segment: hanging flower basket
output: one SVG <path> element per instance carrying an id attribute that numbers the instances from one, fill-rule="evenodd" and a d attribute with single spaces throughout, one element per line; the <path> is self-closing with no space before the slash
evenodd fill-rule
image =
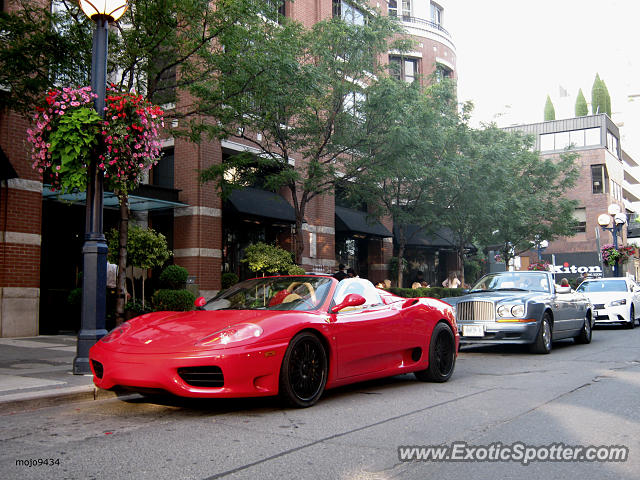
<path id="1" fill-rule="evenodd" d="M 549 262 L 545 261 L 541 261 L 543 262 L 535 262 L 531 263 L 528 267 L 528 270 L 541 271 L 548 271 L 550 266 Z"/>
<path id="2" fill-rule="evenodd" d="M 56 89 L 49 91 L 42 105 L 36 107 L 34 118 L 34 128 L 28 130 L 27 139 L 31 146 L 32 167 L 43 175 L 43 182 L 51 184 L 52 189 L 66 192 L 86 190 L 88 165 L 94 156 L 98 159 L 98 168 L 103 171 L 109 188 L 127 192 L 139 182 L 140 174 L 155 164 L 160 154 L 159 130 L 163 125 L 163 110 L 147 102 L 142 96 L 135 93 L 119 91 L 113 84 L 107 91 L 104 121 L 94 110 L 93 103 L 96 96 L 89 87 Z"/>
<path id="3" fill-rule="evenodd" d="M 630 257 L 635 255 L 637 249 L 633 246 L 623 246 L 616 249 L 612 244 L 606 244 L 601 247 L 603 262 L 610 266 L 614 266 L 616 263 L 621 264 L 626 263 Z"/>

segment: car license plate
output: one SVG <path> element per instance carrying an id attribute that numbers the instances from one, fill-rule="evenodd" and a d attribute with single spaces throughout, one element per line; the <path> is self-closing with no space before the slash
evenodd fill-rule
<path id="1" fill-rule="evenodd" d="M 462 328 L 462 336 L 469 337 L 483 337 L 484 335 L 484 329 L 483 325 L 463 325 Z"/>

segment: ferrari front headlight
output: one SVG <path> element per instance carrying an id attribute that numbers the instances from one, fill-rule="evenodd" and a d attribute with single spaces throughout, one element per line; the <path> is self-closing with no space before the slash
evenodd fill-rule
<path id="1" fill-rule="evenodd" d="M 259 337 L 263 333 L 263 329 L 258 325 L 250 323 L 243 323 L 230 326 L 209 335 L 199 340 L 196 344 L 198 346 L 226 345 L 230 343 L 237 342 L 251 338 Z"/>

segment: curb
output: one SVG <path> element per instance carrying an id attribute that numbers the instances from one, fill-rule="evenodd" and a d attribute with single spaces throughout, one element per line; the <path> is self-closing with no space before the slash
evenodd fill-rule
<path id="1" fill-rule="evenodd" d="M 103 400 L 119 398 L 123 400 L 131 398 L 137 398 L 139 395 L 135 393 L 128 393 L 124 394 L 117 392 L 101 389 L 92 385 L 86 385 L 84 386 L 65 387 L 57 389 L 37 392 L 12 394 L 0 397 L 0 415 L 21 413 L 25 411 L 54 406 L 69 403 Z"/>

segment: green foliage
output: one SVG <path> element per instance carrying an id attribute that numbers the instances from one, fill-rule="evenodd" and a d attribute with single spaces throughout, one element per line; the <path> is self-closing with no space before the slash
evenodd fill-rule
<path id="1" fill-rule="evenodd" d="M 193 310 L 195 298 L 194 294 L 186 290 L 160 289 L 155 292 L 152 298 L 155 311 L 188 311 Z"/>
<path id="2" fill-rule="evenodd" d="M 183 289 L 186 283 L 188 276 L 188 270 L 182 266 L 174 265 L 170 265 L 165 268 L 160 275 L 159 280 L 160 284 L 167 289 L 178 290 Z"/>
<path id="3" fill-rule="evenodd" d="M 81 14 L 78 21 L 66 22 L 70 17 L 65 9 L 52 13 L 49 3 L 23 0 L 10 11 L 5 10 L 0 12 L 0 85 L 4 86 L 0 101 L 0 109 L 6 107 L 23 112 L 31 111 L 41 99 L 43 94 L 56 84 L 77 85 L 85 85 L 89 83 L 89 70 L 86 65 L 91 65 L 92 28 L 93 22 Z M 72 11 L 78 12 L 77 2 L 71 6 Z M 9 2 L 4 2 L 5 8 Z"/>
<path id="4" fill-rule="evenodd" d="M 383 117 L 363 115 L 364 102 L 376 73 L 382 73 L 379 57 L 388 54 L 390 49 L 406 49 L 406 43 L 400 40 L 392 45 L 393 36 L 401 30 L 396 18 L 373 14 L 364 25 L 352 25 L 338 18 L 323 20 L 308 28 L 284 18 L 279 26 L 258 42 L 244 42 L 235 55 L 228 55 L 225 67 L 234 74 L 216 76 L 222 91 L 236 92 L 250 84 L 243 94 L 227 98 L 220 123 L 202 126 L 210 136 L 236 135 L 241 126 L 240 135 L 260 152 L 253 157 L 233 156 L 220 166 L 215 166 L 201 173 L 202 182 L 213 181 L 223 195 L 230 191 L 230 183 L 238 188 L 250 184 L 252 176 L 261 171 L 263 186 L 273 191 L 288 187 L 292 197 L 299 200 L 293 204 L 298 225 L 296 260 L 300 263 L 305 240 L 301 226 L 308 203 L 316 196 L 332 191 L 336 182 L 353 180 L 359 174 L 356 165 L 347 162 L 352 153 L 374 147 L 378 144 L 377 132 L 388 127 Z M 212 90 L 199 88 L 191 92 L 206 103 L 213 101 Z M 294 151 L 306 160 L 293 167 L 289 162 Z M 260 140 L 246 132 L 262 132 Z"/>
<path id="5" fill-rule="evenodd" d="M 403 288 L 393 287 L 387 290 L 393 294 L 405 298 L 418 298 L 420 297 L 443 298 L 460 296 L 464 294 L 463 290 L 459 288 L 456 289 L 452 288 L 436 287 L 412 289 L 408 288 Z"/>
<path id="6" fill-rule="evenodd" d="M 173 254 L 168 248 L 165 236 L 149 228 L 143 228 L 134 224 L 129 224 L 127 247 L 127 265 L 142 268 L 154 268 L 162 265 Z M 119 245 L 119 232 L 115 229 L 113 229 L 106 234 L 109 249 L 108 252 L 108 259 L 110 263 L 118 263 Z"/>
<path id="7" fill-rule="evenodd" d="M 288 267 L 287 272 L 288 275 L 303 275 L 306 273 L 304 269 L 301 266 L 293 264 L 292 265 Z"/>
<path id="8" fill-rule="evenodd" d="M 248 263 L 249 269 L 253 272 L 259 272 L 265 274 L 274 274 L 288 271 L 290 267 L 294 266 L 291 253 L 277 246 L 267 244 L 262 242 L 258 242 L 247 247 L 245 251 L 245 258 L 240 261 Z"/>
<path id="9" fill-rule="evenodd" d="M 75 189 L 82 191 L 86 190 L 87 174 L 86 165 L 89 163 L 93 150 L 97 144 L 100 118 L 93 108 L 83 107 L 72 109 L 65 114 L 57 117 L 49 136 L 50 147 L 47 149 L 51 156 L 51 164 L 61 166 L 56 172 L 59 177 L 59 185 L 64 192 L 70 192 Z"/>
<path id="10" fill-rule="evenodd" d="M 221 279 L 221 287 L 224 291 L 225 290 L 237 283 L 238 283 L 239 279 L 238 275 L 232 272 L 226 272 L 222 274 Z"/>
<path id="11" fill-rule="evenodd" d="M 148 305 L 144 305 L 141 301 L 137 300 L 133 300 L 126 303 L 124 309 L 128 312 L 130 317 L 138 316 L 147 313 L 151 311 Z"/>
<path id="12" fill-rule="evenodd" d="M 580 88 L 576 99 L 575 108 L 575 113 L 576 117 L 584 116 L 588 116 L 588 106 L 586 100 L 582 91 Z"/>
<path id="13" fill-rule="evenodd" d="M 67 298 L 67 303 L 71 305 L 79 305 L 81 304 L 82 296 L 82 288 L 78 287 L 79 288 L 72 289 L 69 294 Z"/>
<path id="14" fill-rule="evenodd" d="M 544 109 L 544 120 L 546 121 L 550 121 L 555 120 L 555 109 L 549 95 L 547 95 L 547 97 Z"/>
<path id="15" fill-rule="evenodd" d="M 592 114 L 599 114 L 606 113 L 611 117 L 610 104 L 610 98 L 607 102 L 609 95 L 608 91 L 604 82 L 600 79 L 599 74 L 596 74 L 592 88 Z"/>

